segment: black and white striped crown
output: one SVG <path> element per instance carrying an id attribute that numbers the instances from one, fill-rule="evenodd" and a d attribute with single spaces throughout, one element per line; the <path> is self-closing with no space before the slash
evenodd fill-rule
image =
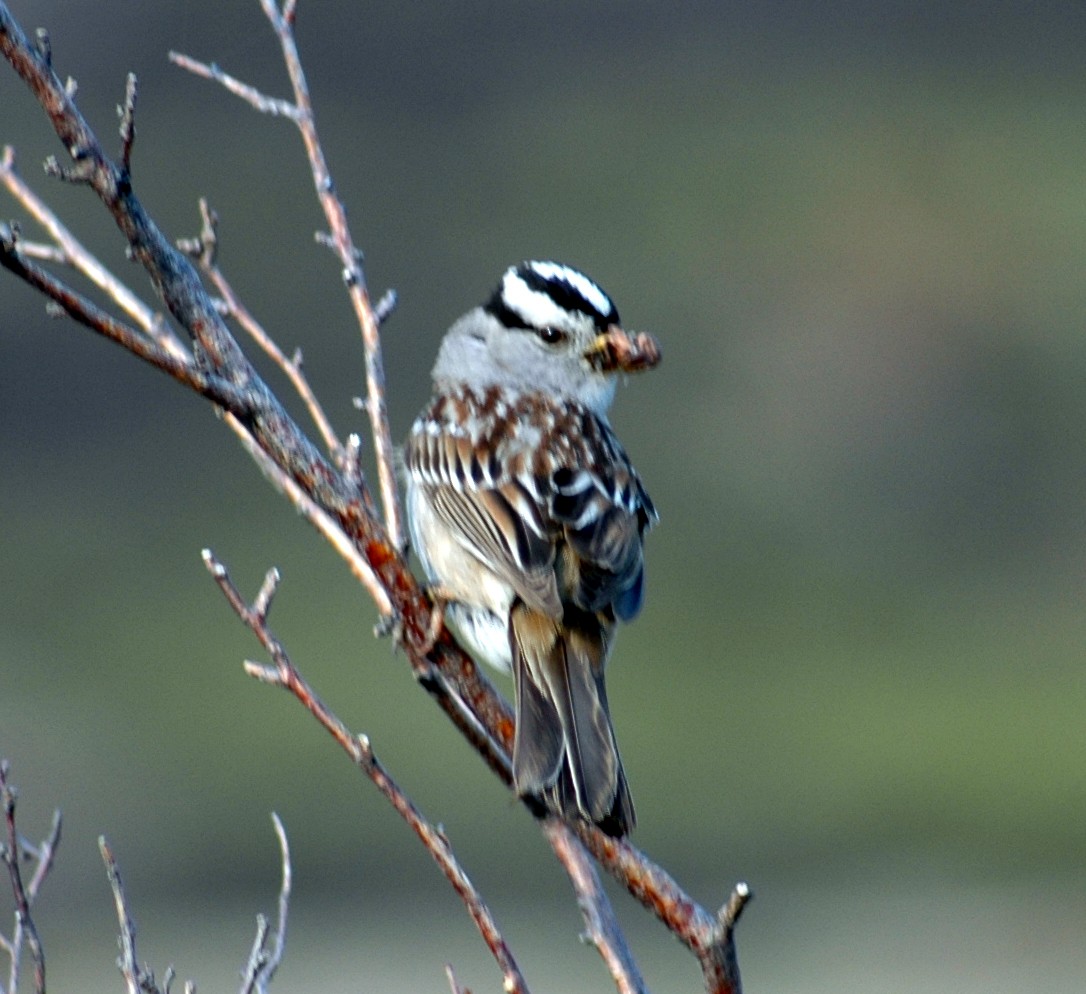
<path id="1" fill-rule="evenodd" d="M 508 328 L 539 329 L 551 326 L 563 327 L 581 314 L 601 330 L 620 321 L 617 309 L 608 295 L 588 276 L 564 264 L 551 261 L 526 261 L 517 266 L 510 267 L 484 309 Z"/>

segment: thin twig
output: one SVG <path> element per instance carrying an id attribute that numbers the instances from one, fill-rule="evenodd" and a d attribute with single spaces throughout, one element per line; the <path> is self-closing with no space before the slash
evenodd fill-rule
<path id="1" fill-rule="evenodd" d="M 122 142 L 120 156 L 120 162 L 122 173 L 126 176 L 130 176 L 131 170 L 131 155 L 136 133 L 135 124 L 135 107 L 138 90 L 137 78 L 134 73 L 129 73 L 126 80 L 126 88 L 124 104 L 117 109 L 120 120 L 119 130 Z"/>
<path id="2" fill-rule="evenodd" d="M 318 505 L 301 486 L 274 461 L 247 431 L 239 431 L 239 440 L 273 486 L 287 497 L 301 515 L 320 533 L 345 561 L 354 576 L 368 592 L 382 618 L 392 618 L 394 611 L 388 591 L 370 563 L 345 533 L 340 522 Z"/>
<path id="3" fill-rule="evenodd" d="M 15 169 L 14 151 L 7 147 L 0 165 L 0 178 L 13 196 L 57 242 L 62 261 L 90 279 L 131 316 L 152 341 L 147 343 L 136 331 L 114 320 L 46 272 L 29 266 L 25 243 L 0 224 L 0 263 L 42 290 L 75 320 L 110 338 L 187 385 L 222 404 L 221 390 L 230 392 L 229 402 L 243 405 L 244 399 L 231 385 L 220 380 L 208 381 L 207 374 L 196 369 L 189 353 L 156 313 L 144 304 L 68 231 L 49 207 L 26 185 Z M 346 560 L 350 569 L 370 593 L 383 617 L 392 612 L 387 592 L 364 557 L 333 517 L 321 510 L 302 488 L 267 456 L 243 422 L 229 413 L 226 421 L 268 477 Z M 243 325 L 248 313 L 223 278 L 220 288 Z M 198 241 L 201 245 L 210 244 L 212 233 L 210 212 L 205 212 L 205 229 Z M 318 425 L 328 423 L 314 397 L 311 408 Z M 253 321 L 253 325 L 273 352 L 282 357 L 282 352 Z M 361 476 L 353 481 L 358 492 L 368 499 Z M 301 376 L 303 400 L 312 392 Z M 203 387 L 213 381 L 217 389 L 207 393 Z"/>
<path id="4" fill-rule="evenodd" d="M 415 833 L 461 899 L 502 972 L 504 990 L 512 994 L 529 990 L 518 966 L 489 909 L 456 858 L 445 835 L 428 821 L 408 798 L 377 758 L 367 737 L 351 733 L 343 723 L 319 698 L 291 661 L 282 644 L 268 628 L 267 617 L 278 583 L 278 571 L 269 570 L 257 599 L 250 605 L 244 599 L 224 567 L 209 550 L 204 550 L 205 563 L 232 608 L 255 635 L 272 660 L 271 666 L 248 662 L 245 670 L 259 680 L 288 690 L 307 708 L 365 774 Z"/>
<path id="5" fill-rule="evenodd" d="M 136 956 L 135 933 L 135 925 L 128 910 L 127 899 L 124 891 L 120 873 L 111 849 L 104 836 L 100 836 L 98 842 L 113 897 L 120 933 L 119 941 L 121 953 L 117 963 L 124 979 L 129 994 L 147 994 L 147 976 L 138 965 Z"/>
<path id="6" fill-rule="evenodd" d="M 572 833 L 566 823 L 550 815 L 544 821 L 544 833 L 567 873 L 573 886 L 586 927 L 585 939 L 596 948 L 606 965 L 620 994 L 647 994 L 647 987 L 615 917 L 609 900 L 583 846 Z"/>
<path id="7" fill-rule="evenodd" d="M 721 915 L 713 916 L 686 894 L 670 874 L 649 859 L 626 840 L 610 838 L 584 822 L 574 822 L 570 827 L 599 864 L 623 884 L 632 896 L 653 912 L 697 959 L 702 970 L 707 994 L 740 994 L 742 988 L 734 942 L 734 922 L 752 893 L 745 883 L 738 884 L 725 908 L 734 905 L 735 917 L 728 920 L 727 928 L 721 926 Z"/>
<path id="8" fill-rule="evenodd" d="M 161 347 L 180 359 L 189 357 L 189 353 L 180 340 L 164 323 L 158 315 L 140 299 L 121 281 L 94 257 L 25 182 L 17 170 L 14 148 L 5 145 L 0 163 L 0 180 L 15 200 L 20 203 L 56 242 L 64 263 L 81 273 L 102 290 L 141 328 Z"/>
<path id="9" fill-rule="evenodd" d="M 451 994 L 471 994 L 465 988 L 461 987 L 457 980 L 451 963 L 445 964 L 445 974 L 450 987 Z"/>
<path id="10" fill-rule="evenodd" d="M 269 924 L 265 915 L 258 915 L 256 936 L 243 975 L 238 994 L 267 994 L 271 982 L 283 958 L 292 881 L 292 875 L 288 840 L 281 819 L 273 812 L 272 819 L 280 847 L 281 859 L 281 885 L 278 903 L 278 917 L 274 943 L 270 951 L 267 947 Z"/>
<path id="11" fill-rule="evenodd" d="M 316 192 L 328 222 L 338 256 L 343 266 L 343 275 L 362 334 L 366 364 L 367 396 L 386 530 L 394 547 L 402 549 L 404 545 L 393 449 L 385 399 L 385 380 L 378 322 L 372 308 L 361 262 L 361 251 L 356 248 L 347 219 L 345 207 L 338 196 L 318 135 L 306 77 L 294 38 L 294 3 L 286 3 L 280 14 L 273 0 L 261 0 L 261 5 L 279 40 L 300 115 L 297 121 L 309 159 Z"/>
<path id="12" fill-rule="evenodd" d="M 30 912 L 43 882 L 52 868 L 61 833 L 61 817 L 59 811 L 55 811 L 50 833 L 36 849 L 21 839 L 17 830 L 15 817 L 17 790 L 8 782 L 9 766 L 7 760 L 0 760 L 0 807 L 3 811 L 5 826 L 5 840 L 0 847 L 0 861 L 6 863 L 15 906 L 15 927 L 10 941 L 4 938 L 2 944 L 10 958 L 8 994 L 17 994 L 23 945 L 29 948 L 34 967 L 34 989 L 37 994 L 46 994 L 46 976 L 44 950 Z M 28 885 L 24 883 L 20 863 L 24 854 L 36 860 L 36 866 Z"/>
<path id="13" fill-rule="evenodd" d="M 214 250 L 218 242 L 217 217 L 205 198 L 200 198 L 199 204 L 202 221 L 202 229 L 199 238 L 179 243 L 183 250 L 193 249 L 203 271 L 211 281 L 224 302 L 227 316 L 233 318 L 285 374 L 305 405 L 331 457 L 339 465 L 343 458 L 343 446 L 303 372 L 300 351 L 290 360 L 244 304 L 216 263 Z"/>
<path id="14" fill-rule="evenodd" d="M 43 293 L 76 322 L 108 338 L 152 365 L 228 410 L 246 416 L 251 408 L 250 396 L 225 379 L 203 372 L 190 360 L 176 357 L 172 352 L 152 341 L 135 329 L 117 320 L 87 299 L 23 256 L 11 230 L 6 224 L 0 224 L 0 265 Z"/>
<path id="15" fill-rule="evenodd" d="M 288 101 L 270 96 L 226 73 L 216 63 L 205 63 L 184 54 L 172 50 L 167 54 L 171 62 L 194 75 L 217 82 L 231 93 L 240 98 L 261 113 L 297 120 L 299 113 L 298 108 Z"/>
<path id="16" fill-rule="evenodd" d="M 338 474 L 301 432 L 256 373 L 229 332 L 190 263 L 167 242 L 132 191 L 130 177 L 107 157 L 74 102 L 75 86 L 62 84 L 53 69 L 45 45 L 31 46 L 0 1 L 0 49 L 42 105 L 76 166 L 66 171 L 55 165 L 53 173 L 89 185 L 108 209 L 170 312 L 198 344 L 202 367 L 238 389 L 230 395 L 194 377 L 186 365 L 156 364 L 189 386 L 238 413 L 237 424 L 282 476 L 292 481 L 322 513 L 327 514 L 366 562 L 388 597 L 400 639 L 415 675 L 503 781 L 510 784 L 509 761 L 513 737 L 513 717 L 508 705 L 445 632 L 435 643 L 430 626 L 431 609 L 401 555 L 398 513 L 388 530 L 381 528 L 359 496 L 353 470 Z M 739 976 L 734 964 L 733 915 L 727 928 L 691 900 L 671 877 L 628 843 L 609 839 L 592 826 L 579 823 L 572 828 L 594 857 L 693 951 L 702 965 L 707 991 L 739 991 Z M 309 107 L 290 32 L 295 6 L 288 2 L 273 21 L 282 41 L 292 81 L 306 99 L 297 106 Z M 366 302 L 358 254 L 348 236 L 335 239 L 348 277 L 353 299 Z M 20 277 L 50 293 L 35 275 L 30 262 L 14 251 L 4 251 L 3 259 Z M 367 384 L 384 403 L 379 353 L 367 347 Z M 327 171 L 313 170 L 319 189 L 335 201 Z M 137 355 L 145 354 L 147 342 L 123 341 Z M 302 135 L 316 141 L 310 113 Z M 396 502 L 388 499 L 382 478 L 382 497 L 387 515 Z M 386 466 L 378 436 L 378 468 Z M 269 0 L 262 0 L 270 17 L 276 12 Z M 371 418 L 378 416 L 378 407 L 368 403 Z M 374 342 L 377 330 L 368 309 Z"/>
<path id="17" fill-rule="evenodd" d="M 370 418 L 386 531 L 393 546 L 403 548 L 403 536 L 392 444 L 385 399 L 385 384 L 378 320 L 370 300 L 361 263 L 361 253 L 356 247 L 347 221 L 345 209 L 337 194 L 318 136 L 306 78 L 293 34 L 294 8 L 292 3 L 279 11 L 273 0 L 261 0 L 262 7 L 278 38 L 294 94 L 294 104 L 272 98 L 224 73 L 218 67 L 172 52 L 171 61 L 197 75 L 217 81 L 258 110 L 289 118 L 298 126 L 308 157 L 316 191 L 331 232 L 329 240 L 343 267 L 344 281 L 362 333 L 366 360 L 367 410 Z"/>

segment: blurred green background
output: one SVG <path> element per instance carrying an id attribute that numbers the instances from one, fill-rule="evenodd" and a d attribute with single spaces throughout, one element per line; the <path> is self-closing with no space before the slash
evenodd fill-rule
<path id="1" fill-rule="evenodd" d="M 1068 4 L 819 3 L 300 3 L 298 32 L 327 153 L 376 293 L 395 285 L 402 302 L 384 337 L 393 431 L 400 439 L 428 394 L 428 370 L 444 327 L 489 292 L 506 264 L 552 256 L 585 268 L 614 296 L 629 327 L 658 333 L 666 362 L 620 392 L 613 419 L 663 515 L 649 542 L 648 607 L 619 640 L 608 687 L 641 822 L 635 840 L 712 907 L 742 878 L 757 892 L 740 932 L 740 958 L 749 992 L 1077 990 L 1086 974 L 1086 452 L 1086 280 L 1086 7 Z M 535 828 L 413 683 L 403 660 L 370 634 L 376 614 L 335 556 L 268 486 L 205 404 L 92 334 L 46 317 L 39 297 L 3 273 L 0 285 L 0 754 L 13 760 L 23 831 L 39 838 L 55 805 L 66 813 L 65 842 L 37 914 L 55 989 L 116 990 L 112 909 L 94 838 L 110 837 L 128 883 L 145 959 L 211 989 L 231 988 L 249 945 L 254 912 L 273 909 L 278 862 L 268 811 L 281 813 L 293 842 L 296 888 L 288 953 L 276 990 L 439 991 L 447 959 L 473 990 L 497 990 L 500 980 L 454 897 L 398 819 L 293 702 L 243 676 L 240 659 L 260 654 L 204 571 L 198 551 L 212 546 L 250 594 L 273 563 L 284 573 L 273 625 L 317 689 L 352 727 L 365 732 L 406 790 L 448 833 L 538 990 L 610 990 L 597 956 L 575 940 L 581 926 L 568 885 Z M 80 107 L 111 146 L 126 71 L 140 75 L 135 189 L 171 238 L 195 234 L 201 194 L 221 213 L 221 267 L 284 348 L 303 347 L 310 376 L 341 431 L 365 429 L 350 399 L 363 391 L 361 348 L 332 256 L 311 238 L 321 222 L 295 131 L 167 64 L 169 48 L 211 61 L 277 95 L 287 91 L 276 47 L 255 0 L 169 3 L 14 0 L 23 27 L 48 26 L 58 72 L 78 79 Z M 44 178 L 40 160 L 61 150 L 42 113 L 6 66 L 0 72 L 0 141 L 16 146 L 23 172 L 105 262 L 148 297 L 146 282 L 92 194 Z M 698 972 L 673 940 L 621 892 L 614 901 L 654 991 L 697 990 Z"/>

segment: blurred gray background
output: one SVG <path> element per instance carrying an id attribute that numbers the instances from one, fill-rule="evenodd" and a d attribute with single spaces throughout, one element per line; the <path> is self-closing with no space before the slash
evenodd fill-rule
<path id="1" fill-rule="evenodd" d="M 740 931 L 740 956 L 749 992 L 1075 990 L 1086 975 L 1086 611 L 1086 419 L 1083 252 L 1086 241 L 1086 8 L 1068 4 L 818 3 L 302 3 L 297 28 L 327 153 L 376 293 L 395 285 L 402 302 L 384 337 L 392 426 L 399 439 L 428 395 L 428 370 L 444 327 L 489 292 L 508 263 L 551 256 L 585 268 L 614 296 L 628 326 L 660 336 L 665 364 L 621 390 L 613 418 L 663 515 L 648 544 L 648 607 L 618 642 L 608 687 L 640 818 L 635 840 L 713 907 L 743 878 L 757 894 Z M 278 859 L 268 812 L 280 812 L 293 840 L 296 886 L 288 954 L 276 990 L 443 991 L 446 960 L 474 991 L 498 990 L 499 978 L 458 903 L 399 820 L 296 704 L 243 676 L 240 660 L 260 653 L 206 574 L 198 551 L 212 546 L 250 594 L 273 563 L 284 572 L 273 625 L 311 681 L 351 726 L 366 733 L 406 790 L 448 833 L 538 990 L 611 990 L 595 952 L 577 943 L 580 921 L 565 880 L 535 828 L 413 683 L 403 660 L 370 634 L 376 613 L 335 556 L 266 484 L 206 404 L 89 332 L 46 318 L 40 298 L 0 273 L 0 753 L 13 761 L 23 831 L 40 838 L 54 805 L 64 809 L 66 837 L 37 914 L 55 990 L 117 991 L 112 910 L 94 839 L 109 836 L 129 885 L 144 959 L 216 991 L 234 987 L 258 910 L 273 911 Z M 288 92 L 276 45 L 255 1 L 163 3 L 14 0 L 24 28 L 49 27 L 58 72 L 78 79 L 80 107 L 112 147 L 126 71 L 140 75 L 135 189 L 171 238 L 195 234 L 201 194 L 221 213 L 221 267 L 284 348 L 303 347 L 310 376 L 342 433 L 366 427 L 350 399 L 363 391 L 361 348 L 333 258 L 311 238 L 322 224 L 296 132 L 166 63 L 169 48 L 211 61 L 277 95 Z M 0 67 L 0 141 L 16 145 L 23 172 L 106 263 L 149 296 L 116 231 L 90 193 L 43 177 L 40 160 L 62 150 L 20 81 Z M 612 892 L 651 987 L 665 993 L 700 989 L 693 961 L 625 894 Z"/>

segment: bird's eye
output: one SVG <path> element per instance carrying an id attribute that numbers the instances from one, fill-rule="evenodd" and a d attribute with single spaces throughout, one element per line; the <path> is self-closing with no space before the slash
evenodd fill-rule
<path id="1" fill-rule="evenodd" d="M 551 326 L 547 326 L 537 330 L 537 335 L 545 344 L 552 345 L 558 344 L 565 340 L 566 336 L 564 332 L 558 328 Z"/>

